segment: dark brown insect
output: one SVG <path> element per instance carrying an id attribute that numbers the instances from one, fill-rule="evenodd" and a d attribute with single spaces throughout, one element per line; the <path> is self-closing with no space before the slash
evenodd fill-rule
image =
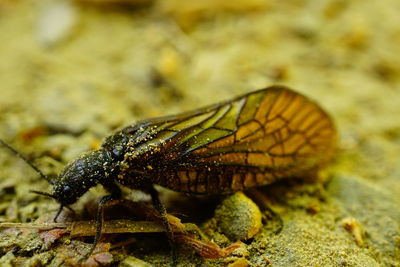
<path id="1" fill-rule="evenodd" d="M 332 120 L 318 105 L 304 96 L 284 87 L 275 86 L 249 93 L 225 102 L 189 112 L 176 115 L 146 120 L 118 131 L 107 138 L 100 149 L 84 154 L 67 166 L 57 179 L 48 181 L 53 185 L 53 193 L 41 193 L 57 200 L 61 205 L 60 211 L 65 206 L 75 203 L 80 196 L 97 184 L 101 184 L 111 193 L 100 201 L 98 213 L 97 233 L 94 246 L 97 242 L 101 232 L 103 204 L 111 200 L 121 198 L 120 185 L 143 190 L 150 193 L 154 204 L 164 219 L 164 224 L 171 232 L 165 216 L 165 210 L 159 201 L 152 184 L 158 184 L 174 190 L 191 194 L 228 193 L 256 186 L 262 186 L 286 177 L 301 177 L 317 169 L 332 158 L 336 143 L 336 132 Z"/>

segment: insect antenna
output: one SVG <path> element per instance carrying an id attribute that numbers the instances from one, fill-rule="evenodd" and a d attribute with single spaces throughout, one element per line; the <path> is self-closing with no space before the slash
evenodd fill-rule
<path id="1" fill-rule="evenodd" d="M 50 194 L 51 193 L 44 192 L 33 190 L 29 190 L 29 192 L 45 196 L 55 199 L 54 195 Z"/>
<path id="2" fill-rule="evenodd" d="M 26 163 L 33 169 L 44 179 L 51 184 L 55 183 L 49 178 L 37 167 L 29 160 L 15 149 L 10 145 L 1 139 L 0 140 L 0 144 L 4 147 L 11 151 L 13 153 L 18 157 L 20 158 Z"/>

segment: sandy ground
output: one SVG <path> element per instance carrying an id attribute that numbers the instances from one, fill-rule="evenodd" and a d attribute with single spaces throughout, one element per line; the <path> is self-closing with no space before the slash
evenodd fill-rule
<path id="1" fill-rule="evenodd" d="M 47 174 L 56 175 L 66 163 L 84 151 L 94 148 L 115 129 L 141 119 L 185 111 L 270 85 L 281 84 L 294 88 L 315 100 L 329 112 L 335 121 L 340 135 L 340 150 L 333 164 L 323 172 L 318 183 L 282 182 L 264 189 L 271 208 L 284 220 L 281 233 L 275 233 L 276 219 L 264 213 L 262 230 L 245 244 L 235 257 L 216 260 L 204 260 L 189 249 L 179 248 L 179 260 L 183 266 L 355 266 L 400 266 L 400 43 L 400 2 L 395 0 L 373 1 L 298 0 L 290 1 L 267 0 L 203 1 L 197 5 L 175 0 L 134 3 L 113 4 L 108 1 L 0 0 L 0 136 L 30 158 Z M 49 191 L 49 186 L 22 161 L 3 150 L 0 154 L 0 222 L 28 222 L 58 209 L 56 202 L 28 193 L 31 189 Z M 54 266 L 64 265 L 50 249 L 44 248 L 36 233 L 25 237 L 22 232 L 0 233 L 0 266 L 47 264 Z M 137 266 L 136 257 L 156 266 L 163 266 L 170 260 L 168 251 L 156 246 L 140 249 L 153 239 L 159 242 L 159 235 L 142 236 L 129 250 L 114 249 L 114 261 L 124 261 L 125 266 Z M 223 247 L 232 242 L 214 226 L 212 214 L 197 221 L 206 233 Z M 79 210 L 85 200 L 100 194 L 100 190 L 93 190 L 73 207 Z M 191 214 L 190 205 L 179 212 Z M 189 214 L 184 220 L 191 221 Z"/>

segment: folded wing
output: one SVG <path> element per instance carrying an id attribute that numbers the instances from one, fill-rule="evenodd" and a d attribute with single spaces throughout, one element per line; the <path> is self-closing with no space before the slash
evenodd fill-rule
<path id="1" fill-rule="evenodd" d="M 334 125 L 329 116 L 315 103 L 304 96 L 287 88 L 275 86 L 254 92 L 223 103 L 207 107 L 193 112 L 161 119 L 158 128 L 157 139 L 170 140 L 162 165 L 166 166 L 158 180 L 160 184 L 178 190 L 193 193 L 210 193 L 224 191 L 235 191 L 254 186 L 267 184 L 284 177 L 301 176 L 310 171 L 318 168 L 330 159 L 335 149 L 336 141 L 336 133 Z"/>

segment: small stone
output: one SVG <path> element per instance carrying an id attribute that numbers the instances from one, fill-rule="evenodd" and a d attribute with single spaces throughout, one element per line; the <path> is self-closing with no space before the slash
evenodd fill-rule
<path id="1" fill-rule="evenodd" d="M 352 234 L 354 239 L 356 243 L 359 247 L 363 247 L 364 245 L 364 241 L 365 231 L 361 225 L 356 219 L 352 217 L 349 217 L 342 220 L 341 225 L 348 231 Z"/>
<path id="2" fill-rule="evenodd" d="M 240 192 L 232 195 L 223 200 L 219 207 L 216 209 L 215 216 L 219 229 L 232 241 L 241 240 L 245 240 L 251 238 L 258 233 L 262 226 L 261 220 L 262 216 L 258 206 L 249 198 Z"/>
<path id="3" fill-rule="evenodd" d="M 146 262 L 132 256 L 129 256 L 125 258 L 125 259 L 120 262 L 118 266 L 121 267 L 151 267 L 152 265 Z"/>
<path id="4" fill-rule="evenodd" d="M 73 29 L 76 24 L 76 11 L 73 5 L 68 1 L 56 1 L 52 3 L 47 5 L 43 9 L 38 21 L 37 30 L 37 35 L 39 42 L 43 45 L 47 47 L 56 45 L 67 38 L 71 34 Z"/>
<path id="5" fill-rule="evenodd" d="M 229 264 L 228 267 L 245 267 L 249 266 L 249 264 L 248 260 L 247 260 L 244 258 L 239 258 L 238 260 L 234 261 L 234 262 Z"/>
<path id="6" fill-rule="evenodd" d="M 167 77 L 175 77 L 177 74 L 181 66 L 181 59 L 179 55 L 176 50 L 169 48 L 164 48 L 161 52 L 161 54 L 159 60 L 158 59 L 157 69 L 162 76 Z"/>

